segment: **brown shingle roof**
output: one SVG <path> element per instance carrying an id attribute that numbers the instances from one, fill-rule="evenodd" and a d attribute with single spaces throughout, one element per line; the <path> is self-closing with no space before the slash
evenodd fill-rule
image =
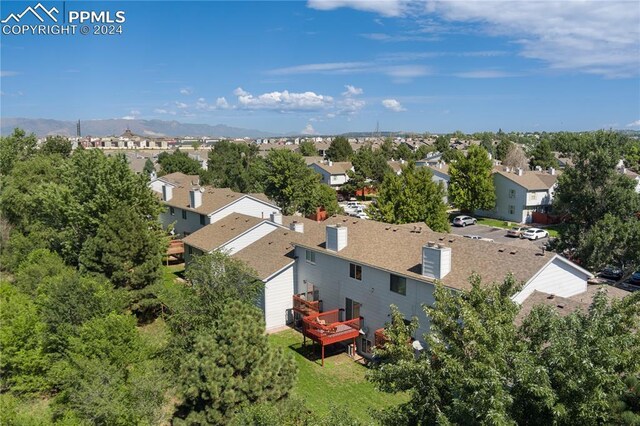
<path id="1" fill-rule="evenodd" d="M 437 171 L 448 176 L 449 174 L 449 164 L 442 162 L 441 162 L 436 165 L 427 165 L 428 168 L 434 171 Z"/>
<path id="2" fill-rule="evenodd" d="M 330 174 L 335 175 L 340 174 L 344 174 L 353 167 L 351 162 L 332 162 L 331 166 L 327 163 L 314 163 L 312 164 L 324 170 Z"/>
<path id="3" fill-rule="evenodd" d="M 554 175 L 545 172 L 529 171 L 524 171 L 521 177 L 516 172 L 507 172 L 503 170 L 498 170 L 494 172 L 499 174 L 523 187 L 528 190 L 548 190 L 557 182 L 558 174 Z"/>
<path id="4" fill-rule="evenodd" d="M 179 172 L 169 174 L 165 175 L 159 177 L 159 179 L 179 186 L 181 185 L 184 186 L 191 185 L 192 183 L 197 184 L 199 181 L 199 175 L 187 175 L 183 173 Z"/>
<path id="5" fill-rule="evenodd" d="M 194 209 L 190 206 L 189 191 L 193 188 L 199 188 L 197 185 L 192 187 L 190 179 L 185 184 L 184 179 L 177 187 L 173 189 L 173 194 L 171 200 L 162 202 L 166 205 L 192 211 L 202 214 L 208 215 L 235 201 L 239 200 L 246 195 L 248 195 L 259 200 L 275 206 L 264 194 L 244 194 L 233 191 L 228 188 L 216 188 L 209 186 L 201 187 L 205 190 L 202 195 L 202 203 L 199 207 Z"/>
<path id="6" fill-rule="evenodd" d="M 524 319 L 528 316 L 535 306 L 549 306 L 562 317 L 566 316 L 577 310 L 587 311 L 592 302 L 595 295 L 602 289 L 605 291 L 610 299 L 621 299 L 632 293 L 607 285 L 588 285 L 586 292 L 575 295 L 568 298 L 561 297 L 538 291 L 534 291 L 522 304 L 519 312 L 515 320 L 516 325 L 520 325 Z"/>
<path id="7" fill-rule="evenodd" d="M 257 225 L 265 219 L 249 216 L 242 214 L 231 214 L 213 223 L 208 225 L 189 235 L 183 239 L 184 243 L 201 250 L 208 252 L 216 249 L 222 245 Z"/>
<path id="8" fill-rule="evenodd" d="M 339 224 L 348 227 L 348 245 L 338 253 L 327 251 L 324 247 L 325 237 L 324 232 L 313 241 L 299 242 L 300 246 L 320 251 L 358 263 L 364 264 L 423 281 L 433 281 L 421 275 L 422 247 L 430 241 L 452 248 L 452 259 L 451 272 L 441 280 L 444 285 L 458 289 L 469 289 L 471 285 L 468 280 L 474 272 L 480 274 L 484 283 L 488 283 L 502 281 L 508 273 L 512 273 L 517 280 L 526 282 L 553 258 L 554 254 L 548 252 L 544 256 L 538 248 L 523 248 L 478 240 L 474 240 L 451 234 L 432 232 L 423 223 L 421 233 L 414 232 L 415 225 L 392 225 L 374 221 L 342 216 L 335 216 L 326 220 L 322 225 Z"/>

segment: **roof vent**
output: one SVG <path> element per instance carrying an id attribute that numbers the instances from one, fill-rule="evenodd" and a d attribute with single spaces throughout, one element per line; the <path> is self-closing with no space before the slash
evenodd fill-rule
<path id="1" fill-rule="evenodd" d="M 282 225 L 282 215 L 280 212 L 276 211 L 270 213 L 270 218 L 271 222 L 276 223 L 274 224 Z"/>
<path id="2" fill-rule="evenodd" d="M 517 254 L 517 250 L 513 249 L 515 250 L 511 250 L 510 253 L 512 255 L 513 255 Z"/>
<path id="3" fill-rule="evenodd" d="M 557 306 L 556 304 L 557 308 L 562 309 L 566 306 L 563 304 L 557 304 Z"/>
<path id="4" fill-rule="evenodd" d="M 501 253 L 505 251 L 505 248 L 500 248 L 497 250 Z"/>
<path id="5" fill-rule="evenodd" d="M 547 296 L 548 301 L 549 300 L 553 300 L 555 296 L 552 294 L 551 294 Z"/>

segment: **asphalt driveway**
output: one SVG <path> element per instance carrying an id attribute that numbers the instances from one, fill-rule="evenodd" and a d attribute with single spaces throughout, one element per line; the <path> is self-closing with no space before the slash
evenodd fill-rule
<path id="1" fill-rule="evenodd" d="M 542 247 L 548 241 L 548 237 L 534 241 L 506 236 L 507 230 L 505 229 L 481 225 L 469 225 L 465 227 L 458 227 L 451 225 L 451 233 L 464 236 L 476 235 L 485 238 L 493 239 L 495 242 L 523 247 Z"/>

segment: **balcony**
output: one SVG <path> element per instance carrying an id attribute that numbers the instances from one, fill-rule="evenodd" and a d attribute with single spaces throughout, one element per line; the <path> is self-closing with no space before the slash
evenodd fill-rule
<path id="1" fill-rule="evenodd" d="M 293 295 L 293 310 L 298 313 L 304 317 L 311 315 L 315 315 L 320 313 L 321 309 L 321 301 L 313 301 L 307 300 L 307 297 L 304 293 L 296 295 Z"/>
<path id="2" fill-rule="evenodd" d="M 374 344 L 375 348 L 380 349 L 387 343 L 388 339 L 386 335 L 385 334 L 385 330 L 384 328 L 380 328 L 375 331 L 374 336 Z"/>
<path id="3" fill-rule="evenodd" d="M 352 340 L 355 347 L 355 340 L 360 334 L 360 330 L 363 318 L 361 317 L 345 321 L 340 321 L 343 310 L 338 309 L 330 311 L 310 315 L 303 318 L 303 335 L 305 339 L 305 344 L 307 337 L 321 345 L 322 349 L 322 366 L 324 366 L 324 356 L 325 346 L 349 340 Z"/>

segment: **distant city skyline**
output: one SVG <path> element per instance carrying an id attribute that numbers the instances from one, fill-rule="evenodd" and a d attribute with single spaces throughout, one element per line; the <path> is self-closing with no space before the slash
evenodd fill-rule
<path id="1" fill-rule="evenodd" d="M 380 130 L 429 132 L 518 131 L 592 130 L 602 128 L 640 130 L 640 5 L 635 1 L 587 2 L 565 1 L 450 2 L 414 1 L 313 0 L 273 2 L 221 1 L 203 2 L 41 2 L 48 10 L 69 8 L 125 12 L 121 35 L 3 35 L 1 43 L 1 116 L 72 120 L 119 118 L 175 120 L 185 123 L 222 124 L 274 133 L 330 134 L 375 131 L 378 121 Z M 1 20 L 37 5 L 38 2 L 3 2 Z M 39 24 L 35 17 L 26 14 L 22 23 Z"/>

